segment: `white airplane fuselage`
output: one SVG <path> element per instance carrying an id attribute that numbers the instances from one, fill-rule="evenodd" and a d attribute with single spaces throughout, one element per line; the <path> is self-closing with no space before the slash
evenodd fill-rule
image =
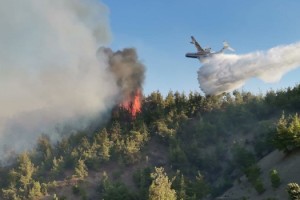
<path id="1" fill-rule="evenodd" d="M 223 53 L 226 49 L 233 51 L 234 51 L 234 48 L 233 50 L 225 40 L 223 43 L 223 48 L 220 50 L 215 52 L 211 51 L 211 48 L 202 48 L 200 45 L 192 35 L 191 38 L 192 39 L 191 43 L 194 44 L 197 50 L 197 52 L 193 53 L 186 53 L 185 56 L 189 58 L 196 58 L 200 60 L 200 61 L 205 60 L 208 58 L 217 54 Z"/>
<path id="2" fill-rule="evenodd" d="M 198 53 L 186 53 L 186 54 L 185 56 L 189 58 L 195 58 L 199 59 L 202 58 L 206 58 L 214 55 L 220 53 L 218 52 L 212 52 L 214 53 L 210 52 L 204 52 L 206 53 L 202 52 L 204 53 L 200 52 L 196 52 Z"/>

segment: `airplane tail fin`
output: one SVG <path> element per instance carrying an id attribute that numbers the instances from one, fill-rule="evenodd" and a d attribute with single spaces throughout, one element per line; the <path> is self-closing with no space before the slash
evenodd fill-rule
<path id="1" fill-rule="evenodd" d="M 196 41 L 194 37 L 192 35 L 191 38 L 190 44 L 191 42 L 191 44 L 195 44 L 195 40 Z"/>
<path id="2" fill-rule="evenodd" d="M 229 42 L 224 41 L 223 44 L 223 50 L 227 49 L 233 52 L 236 51 L 232 48 L 231 48 L 229 44 L 227 43 Z"/>

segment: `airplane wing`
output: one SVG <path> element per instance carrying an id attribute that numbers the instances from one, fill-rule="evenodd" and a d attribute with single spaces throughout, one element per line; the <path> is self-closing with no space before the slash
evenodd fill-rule
<path id="1" fill-rule="evenodd" d="M 193 44 L 194 44 L 198 51 L 199 52 L 204 52 L 204 50 L 203 49 L 193 36 L 191 36 L 192 41 L 190 42 Z"/>

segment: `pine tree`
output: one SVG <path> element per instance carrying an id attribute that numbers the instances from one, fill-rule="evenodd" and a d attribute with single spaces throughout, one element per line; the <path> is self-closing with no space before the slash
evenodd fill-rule
<path id="1" fill-rule="evenodd" d="M 41 186 L 39 182 L 35 182 L 34 180 L 32 188 L 30 190 L 28 195 L 28 199 L 34 200 L 39 198 L 39 197 L 43 196 L 42 192 L 41 191 Z"/>
<path id="2" fill-rule="evenodd" d="M 64 165 L 64 160 L 62 156 L 60 158 L 56 159 L 56 157 L 54 157 L 52 166 L 51 171 L 50 171 L 52 175 L 54 178 L 59 176 L 62 173 Z"/>
<path id="3" fill-rule="evenodd" d="M 207 184 L 204 179 L 204 177 L 199 171 L 198 174 L 197 174 L 195 182 L 192 183 L 192 192 L 196 197 L 196 199 L 201 199 L 207 195 L 208 193 L 209 195 L 210 190 L 209 186 Z"/>
<path id="4" fill-rule="evenodd" d="M 24 153 L 19 156 L 19 166 L 17 172 L 19 175 L 19 180 L 22 192 L 23 190 L 26 195 L 29 191 L 29 185 L 31 184 L 33 180 L 32 178 L 33 174 L 36 170 L 33 163 L 31 161 L 29 157 L 28 153 Z"/>
<path id="5" fill-rule="evenodd" d="M 164 104 L 167 110 L 168 111 L 169 111 L 173 108 L 175 104 L 174 95 L 172 91 L 169 91 L 165 99 Z"/>
<path id="6" fill-rule="evenodd" d="M 53 150 L 51 144 L 50 139 L 47 135 L 43 135 L 39 137 L 37 143 L 37 147 L 36 149 L 38 154 L 40 158 L 39 162 L 43 163 L 43 167 L 45 170 L 49 170 L 51 166 L 51 162 L 53 157 Z"/>
<path id="7" fill-rule="evenodd" d="M 292 117 L 291 115 L 287 118 L 285 118 L 284 112 L 277 124 L 277 132 L 274 137 L 274 143 L 276 147 L 280 150 L 282 150 L 286 153 L 288 153 L 295 149 L 300 147 L 300 120 L 298 116 L 298 114 L 296 114 Z"/>
<path id="8" fill-rule="evenodd" d="M 98 155 L 102 161 L 108 161 L 110 157 L 110 151 L 112 146 L 112 142 L 109 140 L 108 135 L 108 134 L 105 128 L 101 131 L 101 133 L 96 134 L 94 138 L 94 145 L 96 149 Z"/>
<path id="9" fill-rule="evenodd" d="M 168 178 L 162 167 L 156 168 L 155 166 L 155 172 L 153 173 L 151 173 L 151 178 L 153 179 L 152 183 L 149 188 L 149 200 L 176 200 L 176 192 L 175 190 L 171 188 L 172 182 Z"/>
<path id="10" fill-rule="evenodd" d="M 80 151 L 80 157 L 85 160 L 89 160 L 93 158 L 93 149 L 87 137 L 85 136 L 81 139 L 80 144 L 78 148 L 79 153 Z"/>
<path id="11" fill-rule="evenodd" d="M 4 199 L 13 200 L 21 200 L 21 199 L 18 194 L 18 192 L 14 185 L 10 185 L 8 188 L 2 189 L 2 195 Z"/>
<path id="12" fill-rule="evenodd" d="M 84 160 L 80 159 L 79 159 L 77 163 L 75 168 L 75 172 L 74 176 L 80 179 L 83 179 L 88 176 L 88 173 L 87 168 L 84 162 Z"/>
<path id="13" fill-rule="evenodd" d="M 278 188 L 280 184 L 281 181 L 278 173 L 277 170 L 273 169 L 272 171 L 271 169 L 270 176 L 271 183 L 273 188 Z"/>
<path id="14" fill-rule="evenodd" d="M 178 170 L 176 173 L 176 178 L 173 183 L 174 184 L 172 184 L 174 188 L 176 191 L 177 195 L 177 199 L 180 200 L 186 200 L 188 198 L 186 193 L 186 189 L 187 187 L 185 178 L 183 174 Z"/>
<path id="15" fill-rule="evenodd" d="M 287 189 L 289 196 L 291 200 L 300 200 L 300 186 L 296 183 L 289 183 L 287 187 Z"/>
<path id="16" fill-rule="evenodd" d="M 32 163 L 28 153 L 26 152 L 21 154 L 20 155 L 18 159 L 18 166 L 16 170 L 14 169 L 10 170 L 8 179 L 9 183 L 9 187 L 7 188 L 2 189 L 3 197 L 6 199 L 15 199 L 13 200 L 22 199 L 27 199 L 31 189 L 32 189 L 31 186 L 35 183 L 33 179 L 34 171 L 35 173 L 36 169 L 33 163 Z"/>

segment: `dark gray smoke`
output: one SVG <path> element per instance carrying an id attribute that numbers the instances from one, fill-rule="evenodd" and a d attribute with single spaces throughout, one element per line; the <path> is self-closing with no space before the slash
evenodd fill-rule
<path id="1" fill-rule="evenodd" d="M 120 94 L 122 95 L 120 98 L 121 101 L 129 97 L 139 89 L 141 90 L 144 82 L 145 74 L 145 66 L 139 61 L 135 48 L 127 48 L 114 52 L 108 48 L 101 48 L 98 52 L 103 52 L 108 56 L 109 69 L 113 74 L 117 82 L 117 84 L 121 91 Z"/>
<path id="2" fill-rule="evenodd" d="M 227 54 L 220 54 L 206 60 L 203 65 L 198 71 L 198 78 L 200 86 L 204 93 L 211 95 L 234 90 L 244 85 L 247 80 L 253 77 L 258 77 L 266 82 L 275 82 L 281 79 L 282 76 L 289 71 L 300 66 L 300 42 L 288 45 L 275 47 L 265 52 L 261 51 L 243 55 Z"/>

